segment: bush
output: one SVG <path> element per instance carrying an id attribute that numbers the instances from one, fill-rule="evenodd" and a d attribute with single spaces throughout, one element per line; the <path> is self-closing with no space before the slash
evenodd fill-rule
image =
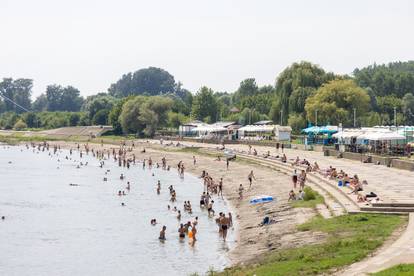
<path id="1" fill-rule="evenodd" d="M 304 201 L 306 201 L 315 200 L 316 198 L 316 192 L 314 191 L 309 187 L 305 187 L 304 191 L 305 193 L 304 197 Z"/>
<path id="2" fill-rule="evenodd" d="M 27 128 L 27 126 L 25 122 L 21 119 L 19 119 L 14 125 L 13 129 L 16 130 L 22 130 L 26 128 Z"/>

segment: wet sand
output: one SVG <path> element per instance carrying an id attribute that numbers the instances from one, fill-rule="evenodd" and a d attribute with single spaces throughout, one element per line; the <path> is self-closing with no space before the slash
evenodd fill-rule
<path id="1" fill-rule="evenodd" d="M 320 242 L 325 237 L 316 235 L 308 236 L 310 234 L 296 231 L 296 226 L 306 221 L 317 213 L 312 209 L 292 208 L 288 203 L 288 194 L 292 187 L 290 176 L 261 166 L 240 161 L 236 162 L 230 162 L 229 170 L 227 170 L 225 161 L 215 161 L 216 157 L 202 154 L 195 154 L 190 151 L 185 151 L 178 147 L 161 145 L 157 141 L 149 143 L 135 140 L 135 148 L 128 155 L 135 154 L 138 161 L 151 157 L 154 162 L 161 163 L 161 158 L 165 157 L 172 170 L 176 170 L 177 164 L 181 159 L 184 163 L 187 171 L 199 177 L 204 169 L 217 181 L 223 176 L 223 194 L 230 204 L 233 211 L 233 217 L 236 222 L 235 231 L 237 232 L 236 239 L 236 246 L 230 251 L 229 257 L 233 264 L 256 262 L 264 253 L 277 249 L 295 247 L 307 244 Z M 249 203 L 250 198 L 259 195 L 272 195 L 276 200 L 270 203 L 255 205 Z M 99 150 L 114 148 L 118 149 L 119 145 L 89 143 L 89 147 Z M 63 142 L 50 142 L 51 145 L 58 144 L 63 148 L 76 148 L 77 143 Z M 259 226 L 266 215 L 278 222 L 265 226 Z M 252 169 L 256 178 L 250 190 L 247 176 Z M 239 200 L 238 188 L 241 183 L 245 188 L 243 200 Z M 197 158 L 197 165 L 193 165 L 193 155 Z M 145 146 L 146 152 L 140 153 Z M 130 142 L 126 145 L 130 147 Z"/>

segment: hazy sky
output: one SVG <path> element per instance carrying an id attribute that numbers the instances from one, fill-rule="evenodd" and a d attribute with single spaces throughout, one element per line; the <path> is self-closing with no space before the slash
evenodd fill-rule
<path id="1" fill-rule="evenodd" d="M 234 91 L 242 80 L 249 77 L 255 77 L 259 85 L 274 84 L 276 76 L 293 61 L 308 60 L 336 73 L 351 73 L 355 67 L 360 67 L 375 63 L 414 59 L 414 1 L 350 0 L 296 0 L 251 1 L 239 0 L 146 0 L 95 0 L 0 0 L 0 77 L 34 78 L 34 96 L 43 93 L 47 84 L 73 85 L 81 90 L 82 96 L 104 91 L 125 73 L 149 66 L 161 67 L 167 70 L 188 89 L 195 91 L 202 85 L 206 85 L 218 91 Z"/>

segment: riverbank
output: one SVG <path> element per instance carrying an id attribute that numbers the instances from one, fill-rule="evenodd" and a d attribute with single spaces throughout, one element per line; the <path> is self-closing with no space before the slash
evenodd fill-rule
<path id="1" fill-rule="evenodd" d="M 183 143 L 188 147 L 177 147 L 173 145 L 160 145 L 159 141 L 134 140 L 135 148 L 129 155 L 135 154 L 138 160 L 151 157 L 155 162 L 160 162 L 161 158 L 166 157 L 168 163 L 174 169 L 180 160 L 184 162 L 187 171 L 199 176 L 204 169 L 215 179 L 223 177 L 224 181 L 224 194 L 230 203 L 238 221 L 236 245 L 229 253 L 232 264 L 231 268 L 225 272 L 231 275 L 251 275 L 244 273 L 247 271 L 261 275 L 285 265 L 290 273 L 280 275 L 294 275 L 303 270 L 303 265 L 309 266 L 302 256 L 313 256 L 317 251 L 321 258 L 311 258 L 316 262 L 325 262 L 325 259 L 338 258 L 342 260 L 315 267 L 303 274 L 312 274 L 316 270 L 320 272 L 332 271 L 358 261 L 375 251 L 385 241 L 389 240 L 394 230 L 400 226 L 404 226 L 405 219 L 401 217 L 396 221 L 392 216 L 382 215 L 373 219 L 376 215 L 347 215 L 343 216 L 352 228 L 361 224 L 353 224 L 354 217 L 358 218 L 369 227 L 374 219 L 374 226 L 392 222 L 391 227 L 384 232 L 369 231 L 373 228 L 360 228 L 355 231 L 347 231 L 345 237 L 354 236 L 339 245 L 344 247 L 340 255 L 334 256 L 324 248 L 336 248 L 338 236 L 331 235 L 348 227 L 340 221 L 341 217 L 328 220 L 317 218 L 319 222 L 309 224 L 318 212 L 312 208 L 292 208 L 291 204 L 287 202 L 288 193 L 292 187 L 290 177 L 279 172 L 246 160 L 240 160 L 230 163 L 230 170 L 226 169 L 225 161 L 217 161 L 216 153 L 204 150 L 197 144 L 191 144 Z M 260 206 L 251 206 L 248 202 L 249 197 L 261 194 L 268 194 L 278 198 L 276 202 L 271 203 Z M 248 188 L 247 175 L 253 169 L 256 177 L 251 190 L 247 191 L 244 200 L 239 201 L 237 188 L 240 183 Z M 88 145 L 96 149 L 119 148 L 122 139 L 105 139 L 102 146 L 99 139 L 94 139 L 94 143 Z M 259 226 L 264 216 L 272 217 L 278 222 L 264 227 Z M 357 236 L 366 233 L 366 238 L 375 237 L 375 243 L 361 243 Z M 65 148 L 75 148 L 77 143 L 65 141 L 49 142 L 56 143 Z M 273 257 L 287 254 L 291 257 L 285 260 Z M 359 252 L 351 258 L 343 259 L 350 252 Z M 192 166 L 193 156 L 197 157 L 197 166 Z M 308 229 L 303 227 L 303 223 L 312 226 Z M 141 153 L 142 148 L 146 148 L 146 153 Z M 325 229 L 319 229 L 321 225 L 325 225 Z M 133 141 L 126 141 L 129 146 Z M 360 243 L 362 247 L 354 246 Z M 288 252 L 297 252 L 292 255 Z M 328 252 L 327 256 L 321 253 Z M 369 246 L 366 251 L 364 246 Z"/>

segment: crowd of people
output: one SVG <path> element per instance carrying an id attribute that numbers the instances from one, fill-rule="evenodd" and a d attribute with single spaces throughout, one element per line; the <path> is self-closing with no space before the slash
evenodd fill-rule
<path id="1" fill-rule="evenodd" d="M 316 161 L 312 163 L 312 162 L 304 158 L 302 159 L 298 156 L 292 161 L 291 165 L 296 168 L 293 170 L 292 177 L 293 189 L 289 193 L 288 200 L 295 200 L 303 198 L 305 185 L 307 178 L 307 174 L 312 172 L 317 173 L 330 180 L 333 180 L 337 182 L 339 187 L 349 187 L 350 189 L 349 194 L 353 194 L 357 196 L 357 202 L 361 203 L 366 202 L 370 202 L 373 200 L 378 201 L 382 200 L 373 192 L 363 194 L 364 186 L 369 184 L 366 180 L 360 180 L 357 174 L 351 176 L 342 170 L 338 170 L 331 166 L 325 169 L 321 169 L 319 165 Z M 283 155 L 279 155 L 280 149 L 280 145 L 276 144 L 276 156 L 272 157 L 269 150 L 263 154 L 263 158 L 271 158 L 279 160 L 283 163 L 287 163 L 288 160 L 283 147 L 281 151 Z M 248 145 L 248 153 L 256 156 L 258 155 L 257 150 L 250 145 Z M 296 192 L 298 188 L 300 191 Z"/>
<path id="2" fill-rule="evenodd" d="M 149 169 L 156 168 L 170 171 L 170 166 L 164 156 L 160 163 L 156 162 L 150 157 L 139 160 L 134 152 L 135 144 L 128 146 L 125 141 L 117 148 L 105 148 L 101 142 L 101 148 L 92 147 L 87 143 L 82 145 L 78 142 L 75 147 L 68 150 L 68 155 L 64 158 L 72 160 L 73 155 L 78 154 L 80 161 L 86 155 L 91 155 L 99 160 L 99 168 L 104 168 L 106 163 L 112 159 L 119 167 L 124 167 L 129 169 L 138 163 L 142 163 L 142 169 Z M 232 215 L 229 211 L 227 215 L 223 212 L 219 212 L 217 217 L 214 208 L 214 197 L 223 198 L 223 178 L 215 180 L 204 170 L 200 178 L 203 180 L 204 189 L 200 201 L 200 209 L 206 211 L 208 218 L 214 219 L 218 227 L 218 232 L 225 242 L 227 236 L 227 232 L 233 225 Z M 178 223 L 178 237 L 180 240 L 188 238 L 190 244 L 194 245 L 197 240 L 199 217 L 195 216 L 192 221 L 182 222 L 183 217 L 180 209 L 177 208 L 177 192 L 172 184 L 168 187 L 170 204 L 167 207 L 169 211 L 175 212 Z M 49 155 L 57 153 L 61 151 L 60 145 L 51 145 L 47 142 L 36 144 L 34 143 L 26 144 L 27 149 L 31 148 L 40 152 L 48 151 L 53 147 Z M 116 195 L 120 197 L 128 196 L 131 189 L 131 183 L 132 179 L 128 179 L 122 172 L 118 178 L 126 184 L 124 189 L 117 190 Z M 193 207 L 190 200 L 184 200 L 183 207 L 183 212 L 185 212 L 191 217 L 193 213 Z M 183 161 L 177 162 L 177 170 L 179 178 L 184 178 L 185 172 L 185 166 Z M 164 242 L 167 238 L 166 232 L 167 226 L 163 225 L 158 237 L 160 241 Z M 158 196 L 162 193 L 162 187 L 161 182 L 159 179 L 156 184 L 156 192 Z M 108 182 L 107 174 L 111 171 L 107 168 L 104 172 L 103 182 Z M 152 218 L 149 223 L 154 226 L 159 223 L 156 218 Z M 89 163 L 79 161 L 78 167 L 87 165 Z M 197 161 L 195 156 L 193 156 L 193 165 L 197 167 Z M 144 147 L 141 151 L 142 154 L 148 153 Z M 121 206 L 126 206 L 125 202 L 121 202 Z"/>

